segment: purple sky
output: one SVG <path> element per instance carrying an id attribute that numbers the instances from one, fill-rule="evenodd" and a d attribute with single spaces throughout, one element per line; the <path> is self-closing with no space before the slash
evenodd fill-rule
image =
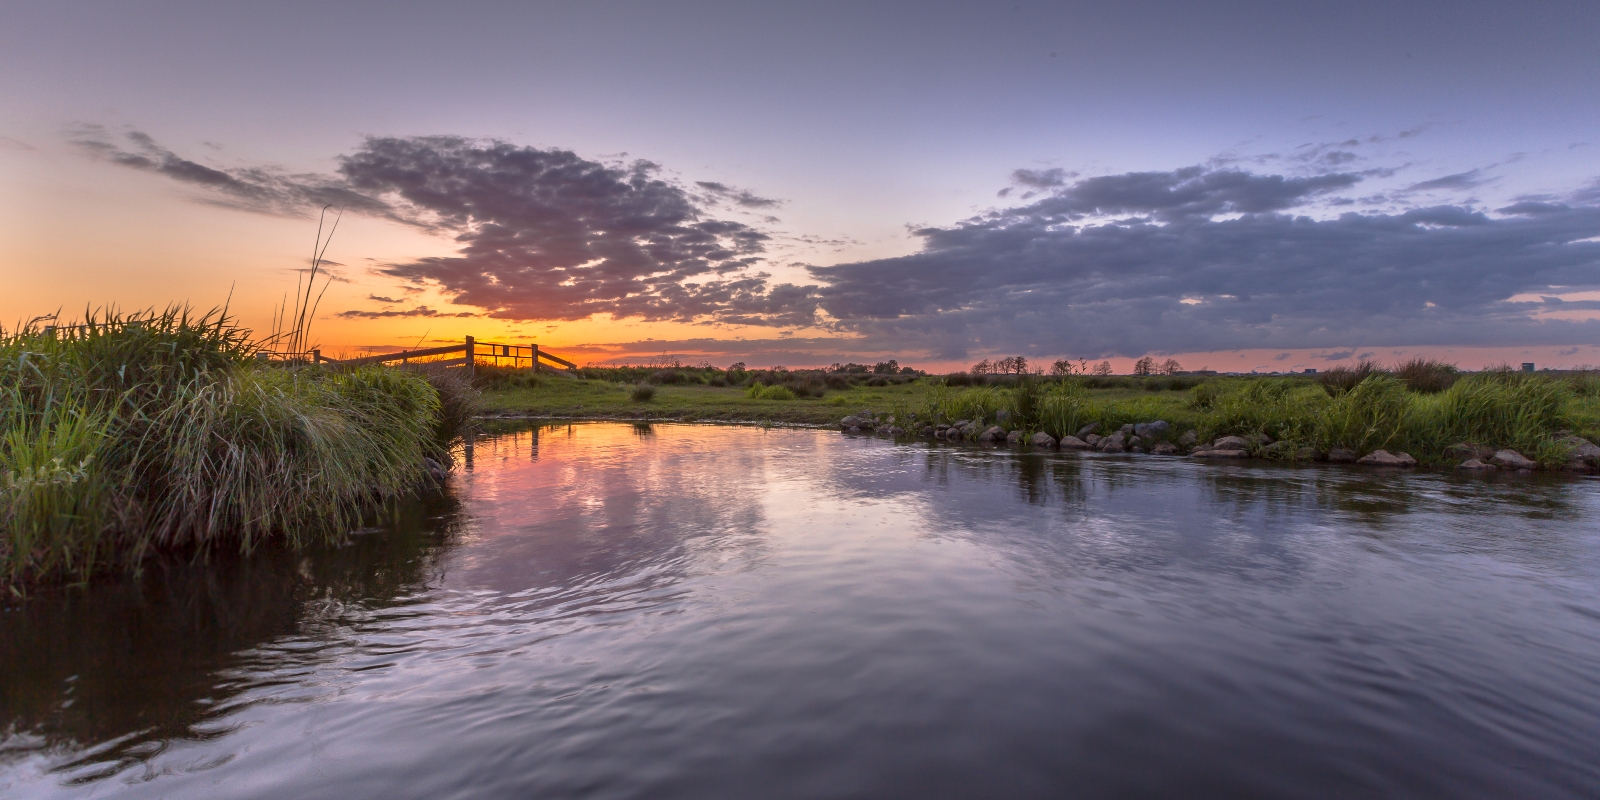
<path id="1" fill-rule="evenodd" d="M 670 350 L 797 363 L 898 354 L 908 362 L 957 363 L 995 354 L 1129 358 L 1148 353 L 1230 354 L 1279 366 L 1322 365 L 1341 352 L 1429 352 L 1600 363 L 1600 46 L 1600 6 L 1593 3 L 1136 3 L 562 4 L 98 4 L 10 2 L 0 18 L 0 264 L 18 278 L 0 319 L 92 303 L 218 302 L 230 286 L 274 295 L 323 201 L 347 208 L 323 335 L 353 347 L 471 330 L 551 342 L 597 356 Z"/>

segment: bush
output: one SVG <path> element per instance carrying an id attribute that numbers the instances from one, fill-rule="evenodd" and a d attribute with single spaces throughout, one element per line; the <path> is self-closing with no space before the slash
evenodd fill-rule
<path id="1" fill-rule="evenodd" d="M 775 400 L 784 401 L 797 399 L 795 392 L 784 386 L 767 386 L 758 382 L 751 385 L 746 391 L 747 398 L 762 400 Z"/>
<path id="2" fill-rule="evenodd" d="M 631 398 L 637 402 L 649 402 L 654 398 L 656 391 L 655 387 L 647 383 L 639 383 L 634 386 L 631 391 Z"/>

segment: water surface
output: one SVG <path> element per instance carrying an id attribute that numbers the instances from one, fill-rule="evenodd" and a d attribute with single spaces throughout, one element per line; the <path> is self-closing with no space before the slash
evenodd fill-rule
<path id="1" fill-rule="evenodd" d="M 446 497 L 408 508 L 340 548 L 306 554 L 268 552 L 243 563 L 156 567 L 145 577 L 8 603 L 0 620 L 0 797 L 514 797 L 1082 797 L 1594 796 L 1600 772 L 1600 481 L 1577 479 L 1498 479 L 1340 469 L 1195 464 L 1184 460 L 903 445 L 818 431 L 675 425 L 586 424 L 517 430 L 478 438 Z"/>

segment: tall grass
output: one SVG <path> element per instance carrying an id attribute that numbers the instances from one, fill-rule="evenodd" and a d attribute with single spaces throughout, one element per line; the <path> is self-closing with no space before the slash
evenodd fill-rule
<path id="1" fill-rule="evenodd" d="M 135 567 L 154 550 L 202 551 L 225 546 L 248 550 L 267 537 L 281 537 L 294 544 L 340 536 L 376 505 L 415 488 L 424 455 L 442 455 L 472 410 L 472 394 L 451 386 L 452 377 L 373 367 L 349 372 L 271 366 L 252 358 L 259 345 L 223 311 L 195 314 L 184 307 L 126 315 L 113 310 L 87 313 L 85 325 L 49 331 L 30 323 L 0 335 L 0 582 L 83 580 L 106 568 Z"/>

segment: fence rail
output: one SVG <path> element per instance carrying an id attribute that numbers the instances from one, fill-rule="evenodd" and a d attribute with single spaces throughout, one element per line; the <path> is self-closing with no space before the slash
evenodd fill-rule
<path id="1" fill-rule="evenodd" d="M 301 353 L 263 353 L 267 360 L 328 364 L 340 367 L 350 367 L 379 364 L 409 364 L 414 362 L 447 367 L 466 367 L 470 374 L 478 364 L 501 366 L 524 367 L 555 374 L 572 375 L 577 369 L 577 364 L 543 350 L 536 344 L 526 345 L 480 342 L 468 335 L 461 344 L 407 350 L 340 360 L 322 356 L 320 349 Z M 441 359 L 437 357 L 458 354 L 459 358 Z"/>

